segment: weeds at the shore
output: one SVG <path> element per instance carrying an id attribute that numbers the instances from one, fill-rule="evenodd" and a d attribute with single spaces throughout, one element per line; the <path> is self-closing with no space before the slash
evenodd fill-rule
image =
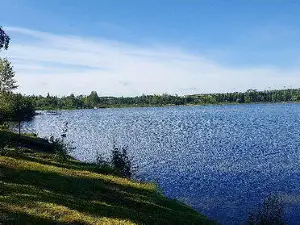
<path id="1" fill-rule="evenodd" d="M 65 122 L 64 125 L 60 138 L 55 138 L 52 134 L 49 139 L 49 143 L 53 146 L 54 151 L 62 160 L 66 160 L 71 152 L 76 148 L 74 147 L 73 147 L 71 143 L 67 142 L 66 140 L 68 129 L 68 122 Z"/>
<path id="2" fill-rule="evenodd" d="M 111 159 L 105 159 L 101 154 L 97 153 L 96 160 L 97 165 L 101 167 L 111 167 L 119 173 L 121 177 L 130 178 L 136 172 L 137 168 L 137 166 L 133 166 L 132 162 L 132 158 L 129 157 L 128 152 L 128 148 L 127 146 L 123 146 L 119 147 L 115 144 L 113 146 Z"/>
<path id="3" fill-rule="evenodd" d="M 274 194 L 270 194 L 264 201 L 261 207 L 260 207 L 256 210 L 249 213 L 248 221 L 247 225 L 284 225 L 285 223 L 283 218 L 284 214 L 284 207 L 282 202 L 279 196 Z"/>

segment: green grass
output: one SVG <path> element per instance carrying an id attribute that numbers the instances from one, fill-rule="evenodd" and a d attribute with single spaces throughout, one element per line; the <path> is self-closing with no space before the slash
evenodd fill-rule
<path id="1" fill-rule="evenodd" d="M 168 199 L 158 192 L 156 186 L 150 183 L 140 183 L 132 180 L 119 177 L 115 171 L 110 168 L 100 168 L 96 165 L 80 162 L 71 158 L 62 162 L 57 155 L 37 150 L 32 138 L 34 148 L 30 148 L 27 142 L 27 148 L 16 149 L 12 147 L 3 151 L 0 157 L 0 224 L 216 224 L 189 207 L 175 200 Z"/>

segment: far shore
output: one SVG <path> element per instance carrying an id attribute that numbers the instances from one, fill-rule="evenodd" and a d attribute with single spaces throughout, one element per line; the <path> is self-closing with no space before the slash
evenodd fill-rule
<path id="1" fill-rule="evenodd" d="M 252 102 L 248 103 L 230 102 L 218 103 L 212 104 L 214 103 L 206 104 L 194 104 L 176 105 L 172 104 L 166 105 L 118 105 L 108 106 L 96 108 L 47 108 L 45 109 L 41 108 L 37 108 L 36 111 L 60 111 L 79 110 L 96 110 L 103 109 L 122 108 L 153 108 L 172 107 L 180 107 L 184 106 L 188 107 L 195 106 L 213 106 L 232 105 L 252 105 L 261 104 L 259 105 L 266 104 L 296 104 L 300 103 L 300 101 L 284 101 L 280 102 Z"/>

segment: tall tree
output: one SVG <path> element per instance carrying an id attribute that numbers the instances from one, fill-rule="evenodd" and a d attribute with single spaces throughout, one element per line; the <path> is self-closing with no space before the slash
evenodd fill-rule
<path id="1" fill-rule="evenodd" d="M 10 38 L 4 31 L 1 26 L 0 29 L 0 52 L 1 50 L 2 49 L 7 50 L 8 46 L 9 46 Z"/>
<path id="2" fill-rule="evenodd" d="M 15 74 L 13 67 L 9 61 L 6 58 L 2 59 L 0 57 L 0 93 L 6 92 L 10 92 L 18 87 L 14 78 Z"/>
<path id="3" fill-rule="evenodd" d="M 9 61 L 5 58 L 4 59 L 0 58 L 0 94 L 4 92 L 11 92 L 12 90 L 17 88 L 16 82 L 14 79 L 15 73 L 13 69 L 13 67 Z M 10 39 L 10 38 L 0 26 L 0 52 L 2 49 L 7 50 L 9 45 Z"/>
<path id="4" fill-rule="evenodd" d="M 87 96 L 87 103 L 90 107 L 94 107 L 98 105 L 99 101 L 99 97 L 96 91 L 92 91 L 90 94 L 90 95 Z"/>
<path id="5" fill-rule="evenodd" d="M 4 121 L 17 121 L 19 125 L 19 135 L 20 133 L 21 121 L 32 118 L 34 116 L 35 110 L 34 106 L 32 102 L 28 97 L 24 97 L 20 94 L 13 94 L 12 91 L 18 87 L 14 78 L 15 74 L 13 67 L 9 61 L 5 57 L 4 59 L 0 58 L 0 123 Z M 0 50 L 4 49 L 5 51 L 8 48 L 10 39 L 8 35 L 7 35 L 0 26 Z"/>

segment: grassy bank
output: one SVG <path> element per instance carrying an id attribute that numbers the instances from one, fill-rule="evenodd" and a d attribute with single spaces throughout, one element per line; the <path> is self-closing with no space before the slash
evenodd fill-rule
<path id="1" fill-rule="evenodd" d="M 110 168 L 100 168 L 96 165 L 81 162 L 70 158 L 62 162 L 57 155 L 48 151 L 48 145 L 44 150 L 39 139 L 23 137 L 26 141 L 26 147 L 18 148 L 12 146 L 1 151 L 0 162 L 0 224 L 123 224 L 215 224 L 204 216 L 199 214 L 187 206 L 177 201 L 168 199 L 158 192 L 155 185 L 147 183 L 141 183 L 120 177 Z M 10 135 L 0 130 L 0 135 Z M 10 134 L 14 138 L 15 134 Z"/>

